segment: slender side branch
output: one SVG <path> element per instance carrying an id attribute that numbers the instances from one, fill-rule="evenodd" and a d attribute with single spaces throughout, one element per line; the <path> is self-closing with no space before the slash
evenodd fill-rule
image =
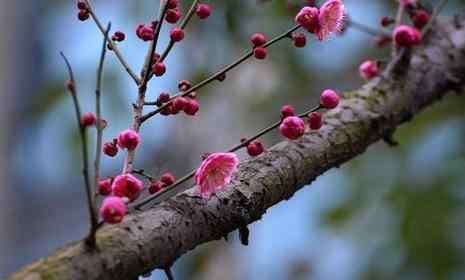
<path id="1" fill-rule="evenodd" d="M 159 192 L 153 195 L 146 198 L 133 206 L 135 209 L 140 210 L 144 206 L 151 202 L 155 204 L 164 201 L 164 200 L 188 189 L 193 186 L 187 185 L 183 185 L 183 183 L 191 179 L 195 174 L 195 169 L 188 174 L 183 177 L 170 187 L 166 188 Z M 243 148 L 247 147 L 247 145 L 261 137 L 277 128 L 282 122 L 282 120 L 279 120 L 258 132 L 253 136 L 230 148 L 227 152 L 235 152 Z M 322 108 L 319 104 L 318 106 L 304 112 L 299 115 L 300 118 L 306 117 L 309 113 L 317 111 Z M 152 176 L 148 175 L 144 172 L 139 170 L 139 172 L 134 172 L 147 178 L 153 178 Z"/>
<path id="2" fill-rule="evenodd" d="M 392 35 L 391 34 L 383 30 L 377 29 L 372 27 L 353 20 L 354 19 L 349 18 L 348 20 L 347 18 L 347 27 L 352 28 L 353 28 L 364 33 L 366 33 L 373 36 L 385 36 L 389 37 Z"/>
<path id="3" fill-rule="evenodd" d="M 195 13 L 198 2 L 198 0 L 194 0 L 191 5 L 186 15 L 182 21 L 179 27 L 182 29 L 185 29 L 190 20 L 194 14 Z M 171 38 L 169 42 L 169 43 L 163 52 L 160 57 L 160 62 L 163 62 L 166 58 L 175 44 L 175 40 L 174 42 Z"/>
<path id="4" fill-rule="evenodd" d="M 167 10 L 167 6 L 168 0 L 162 0 L 160 3 L 157 23 L 154 32 L 154 39 L 151 43 L 145 59 L 141 75 L 144 76 L 140 85 L 139 84 L 138 96 L 137 100 L 134 106 L 134 112 L 133 129 L 138 132 L 142 123 L 140 120 L 142 115 L 145 101 L 145 96 L 148 82 L 150 78 L 151 67 L 156 49 L 160 32 L 165 14 Z M 123 169 L 123 173 L 127 173 L 132 171 L 133 162 L 135 157 L 135 151 L 128 151 L 125 161 Z"/>
<path id="5" fill-rule="evenodd" d="M 96 80 L 96 88 L 95 92 L 96 100 L 96 128 L 97 132 L 96 147 L 95 159 L 94 164 L 94 184 L 92 201 L 93 211 L 97 214 L 96 206 L 97 190 L 100 178 L 100 166 L 102 150 L 103 126 L 103 120 L 101 116 L 101 91 L 103 75 L 103 70 L 104 62 L 106 54 L 106 42 L 108 38 L 111 27 L 111 23 L 108 23 L 107 28 L 105 32 L 103 40 L 101 53 L 97 69 Z M 95 240 L 95 235 L 99 226 L 98 224 L 92 227 L 88 237 L 91 240 Z"/>
<path id="6" fill-rule="evenodd" d="M 137 75 L 131 68 L 120 51 L 117 46 L 111 39 L 112 38 L 107 37 L 107 42 L 110 47 L 115 54 L 117 58 L 126 71 L 131 77 L 138 86 L 140 83 L 140 79 Z M 90 14 L 92 18 L 96 24 L 102 35 L 104 35 L 106 30 L 105 29 L 95 12 L 90 0 L 84 0 L 88 8 Z"/>
<path id="7" fill-rule="evenodd" d="M 81 149 L 83 160 L 83 170 L 82 170 L 84 178 L 87 198 L 88 207 L 90 219 L 91 231 L 97 228 L 98 222 L 97 214 L 93 205 L 93 197 L 91 189 L 91 182 L 89 172 L 88 146 L 86 134 L 87 128 L 81 124 L 81 111 L 79 101 L 77 95 L 76 85 L 73 72 L 71 65 L 69 61 L 66 57 L 62 51 L 60 54 L 64 60 L 66 64 L 68 70 L 70 81 L 67 87 L 72 97 L 73 101 L 78 124 L 81 141 Z M 86 244 L 91 248 L 95 247 L 95 238 L 91 239 L 87 239 Z"/>
<path id="8" fill-rule="evenodd" d="M 173 96 L 170 100 L 172 100 L 177 97 L 182 96 L 186 96 L 191 93 L 204 87 L 214 81 L 219 79 L 219 78 L 245 61 L 249 58 L 253 56 L 253 49 L 248 51 L 244 54 L 241 57 L 206 79 L 195 85 L 188 90 L 180 92 Z M 263 47 L 268 47 L 285 38 L 289 37 L 290 34 L 295 31 L 301 27 L 300 25 L 296 25 L 283 33 L 269 41 Z M 142 123 L 146 121 L 160 112 L 170 103 L 168 102 L 153 111 L 148 113 L 140 118 L 140 122 Z"/>

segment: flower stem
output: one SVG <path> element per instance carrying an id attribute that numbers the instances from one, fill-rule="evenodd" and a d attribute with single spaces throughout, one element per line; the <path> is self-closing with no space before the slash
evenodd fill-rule
<path id="1" fill-rule="evenodd" d="M 86 127 L 81 124 L 81 111 L 79 102 L 77 94 L 76 85 L 73 72 L 71 65 L 69 61 L 66 57 L 63 52 L 59 52 L 65 62 L 67 67 L 71 84 L 68 87 L 68 91 L 69 90 L 72 97 L 76 116 L 78 124 L 81 141 L 81 149 L 83 160 L 83 167 L 82 171 L 84 179 L 86 191 L 89 214 L 90 218 L 91 232 L 97 228 L 98 223 L 98 219 L 93 204 L 93 200 L 92 195 L 90 178 L 89 173 L 88 146 L 86 134 Z M 91 248 L 95 248 L 95 238 L 93 239 L 87 239 L 86 244 Z"/>

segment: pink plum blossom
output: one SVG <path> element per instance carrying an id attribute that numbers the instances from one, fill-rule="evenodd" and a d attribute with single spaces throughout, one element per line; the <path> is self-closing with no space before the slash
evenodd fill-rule
<path id="1" fill-rule="evenodd" d="M 197 185 L 198 191 L 202 197 L 207 199 L 211 197 L 211 195 L 224 189 L 226 185 L 230 183 L 232 174 L 237 170 L 237 166 L 239 161 L 235 153 L 213 153 L 206 158 L 202 163 L 196 172 L 195 176 L 195 180 Z"/>
<path id="2" fill-rule="evenodd" d="M 320 27 L 317 33 L 317 36 L 321 41 L 326 39 L 330 35 L 336 32 L 340 31 L 343 25 L 344 13 L 345 8 L 343 2 L 340 0 L 327 0 L 319 10 L 319 25 Z"/>

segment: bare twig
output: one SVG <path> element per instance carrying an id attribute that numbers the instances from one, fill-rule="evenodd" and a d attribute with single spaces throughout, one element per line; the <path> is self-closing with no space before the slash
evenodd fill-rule
<path id="1" fill-rule="evenodd" d="M 198 2 L 198 0 L 194 0 L 191 5 L 186 15 L 182 21 L 179 27 L 182 29 L 185 29 L 190 20 L 194 14 L 195 13 Z M 169 43 L 163 52 L 160 57 L 160 61 L 163 62 L 168 55 L 175 43 L 176 42 L 171 39 L 170 39 Z"/>
<path id="2" fill-rule="evenodd" d="M 157 23 L 156 27 L 154 31 L 154 38 L 151 43 L 145 59 L 143 68 L 142 73 L 143 78 L 139 86 L 138 97 L 136 102 L 134 106 L 134 112 L 133 129 L 137 132 L 140 130 L 141 122 L 140 120 L 142 116 L 145 100 L 145 96 L 148 82 L 150 78 L 151 67 L 156 49 L 161 28 L 163 21 L 167 8 L 167 0 L 162 0 L 160 4 Z M 135 157 L 135 151 L 131 149 L 128 153 L 126 157 L 123 169 L 123 173 L 127 173 L 132 171 L 133 162 Z"/>
<path id="3" fill-rule="evenodd" d="M 135 82 L 138 86 L 140 83 L 140 79 L 131 68 L 118 48 L 117 45 L 112 42 L 111 38 L 107 38 L 107 42 L 118 59 L 127 72 Z M 90 0 L 84 0 L 87 6 L 89 12 L 92 18 L 96 24 L 102 35 L 104 35 L 106 30 L 97 16 L 93 7 Z"/>
<path id="4" fill-rule="evenodd" d="M 67 88 L 69 90 L 73 100 L 76 115 L 80 134 L 81 142 L 81 148 L 83 159 L 83 170 L 82 170 L 84 178 L 87 198 L 89 213 L 90 217 L 91 231 L 96 228 L 97 228 L 98 220 L 93 204 L 93 198 L 91 189 L 91 185 L 89 173 L 88 146 L 86 134 L 86 127 L 81 124 L 81 111 L 79 101 L 77 95 L 76 85 L 73 72 L 71 65 L 69 61 L 66 57 L 62 51 L 60 54 L 64 60 L 66 64 L 68 70 L 70 81 Z M 94 248 L 95 246 L 95 239 L 86 239 L 86 243 L 89 247 Z"/>
<path id="5" fill-rule="evenodd" d="M 253 56 L 253 48 L 244 54 L 239 58 L 216 73 L 197 84 L 192 87 L 188 90 L 180 92 L 173 96 L 170 100 L 172 100 L 177 97 L 182 96 L 186 96 L 191 93 L 195 91 L 204 87 L 214 81 L 236 67 L 248 59 Z M 285 38 L 288 38 L 291 33 L 295 31 L 301 27 L 300 25 L 296 25 L 293 27 L 269 41 L 263 47 L 268 47 L 281 40 Z M 146 121 L 160 112 L 167 106 L 169 106 L 169 102 L 168 102 L 153 111 L 148 113 L 140 118 L 140 122 L 142 123 Z"/>
<path id="6" fill-rule="evenodd" d="M 92 191 L 93 195 L 91 203 L 95 213 L 97 212 L 96 207 L 96 202 L 97 190 L 100 178 L 100 165 L 102 149 L 102 142 L 103 132 L 101 112 L 101 90 L 103 74 L 103 69 L 106 52 L 106 43 L 111 27 L 111 23 L 108 23 L 107 28 L 104 35 L 103 44 L 97 70 L 96 88 L 95 92 L 96 100 L 96 127 L 97 131 L 96 150 L 94 165 L 94 187 Z M 90 242 L 95 244 L 95 235 L 99 226 L 97 225 L 92 225 L 88 238 L 90 240 L 94 240 Z"/>
<path id="7" fill-rule="evenodd" d="M 347 18 L 347 27 L 356 29 L 357 30 L 370 35 L 375 36 L 386 36 L 390 37 L 392 35 L 391 34 L 383 30 L 377 29 L 372 27 L 353 20 L 349 18 L 348 20 Z"/>

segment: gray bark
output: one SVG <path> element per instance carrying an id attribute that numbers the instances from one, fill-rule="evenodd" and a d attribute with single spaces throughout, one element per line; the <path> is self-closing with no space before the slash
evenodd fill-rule
<path id="1" fill-rule="evenodd" d="M 97 234 L 99 252 L 91 252 L 85 249 L 82 241 L 72 243 L 12 275 L 9 279 L 100 279 L 134 279 L 139 275 L 157 268 L 168 268 L 183 254 L 203 243 L 219 239 L 228 233 L 260 219 L 267 209 L 280 202 L 291 198 L 295 192 L 332 167 L 336 167 L 365 151 L 369 145 L 392 134 L 399 125 L 410 120 L 423 109 L 451 91 L 461 92 L 465 84 L 465 19 L 456 17 L 443 20 L 435 26 L 423 45 L 410 52 L 406 52 L 402 58 L 391 62 L 390 71 L 385 72 L 382 77 L 373 80 L 362 88 L 345 94 L 340 107 L 327 113 L 324 127 L 318 132 L 308 131 L 302 139 L 293 142 L 285 141 L 277 144 L 260 157 L 243 162 L 227 191 L 207 201 L 195 196 L 192 191 L 185 192 L 145 211 L 129 215 L 121 224 L 114 226 L 104 226 Z"/>

